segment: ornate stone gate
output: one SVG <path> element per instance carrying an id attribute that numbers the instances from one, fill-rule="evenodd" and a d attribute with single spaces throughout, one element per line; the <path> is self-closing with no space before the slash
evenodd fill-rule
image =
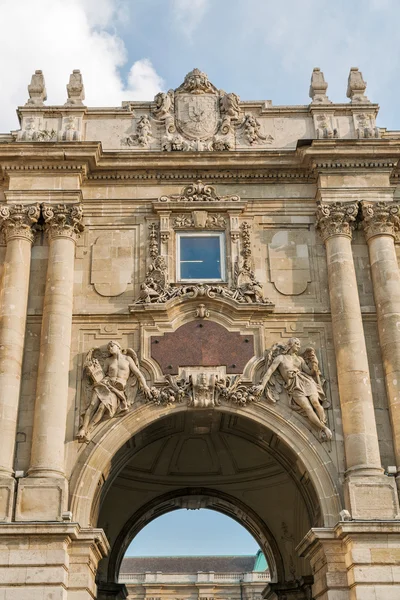
<path id="1" fill-rule="evenodd" d="M 65 106 L 46 106 L 43 73 L 34 73 L 26 105 L 18 109 L 22 129 L 0 136 L 0 203 L 2 271 L 0 305 L 0 598 L 78 600 L 124 598 L 124 586 L 117 583 L 119 566 L 126 547 L 140 529 L 159 515 L 178 508 L 211 508 L 232 516 L 254 535 L 268 558 L 272 579 L 263 594 L 267 599 L 390 600 L 399 597 L 400 519 L 397 487 L 400 450 L 398 383 L 400 379 L 400 282 L 396 251 L 399 226 L 398 182 L 399 134 L 376 127 L 377 105 L 368 101 L 361 72 L 352 68 L 348 82 L 348 104 L 331 104 L 321 70 L 312 72 L 309 106 L 276 108 L 269 102 L 241 102 L 237 95 L 219 90 L 196 68 L 176 90 L 158 94 L 152 103 L 124 102 L 121 108 L 97 109 L 84 106 L 82 76 L 74 70 Z"/>

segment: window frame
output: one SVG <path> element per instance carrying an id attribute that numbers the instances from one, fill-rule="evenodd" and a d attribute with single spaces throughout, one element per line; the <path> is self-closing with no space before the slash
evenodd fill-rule
<path id="1" fill-rule="evenodd" d="M 225 249 L 226 239 L 225 232 L 221 231 L 181 231 L 176 233 L 176 281 L 180 283 L 226 283 L 226 247 Z M 221 278 L 203 278 L 199 279 L 193 278 L 187 279 L 181 278 L 181 268 L 180 245 L 180 241 L 182 237 L 186 238 L 205 237 L 217 237 L 219 241 L 220 254 Z"/>

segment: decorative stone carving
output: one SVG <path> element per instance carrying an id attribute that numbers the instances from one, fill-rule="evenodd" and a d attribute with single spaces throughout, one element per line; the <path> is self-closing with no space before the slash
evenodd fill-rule
<path id="1" fill-rule="evenodd" d="M 85 94 L 82 76 L 80 70 L 75 69 L 70 76 L 68 85 L 67 86 L 67 91 L 68 99 L 65 106 L 83 106 L 83 101 L 85 98 Z"/>
<path id="2" fill-rule="evenodd" d="M 61 141 L 81 141 L 80 123 L 81 119 L 74 115 L 70 114 L 63 118 L 62 130 L 59 137 Z"/>
<path id="3" fill-rule="evenodd" d="M 314 123 L 316 134 L 317 139 L 330 139 L 338 137 L 338 132 L 337 128 L 333 126 L 333 115 L 326 113 L 318 113 L 314 115 Z"/>
<path id="4" fill-rule="evenodd" d="M 203 304 L 199 304 L 197 309 L 196 310 L 195 316 L 202 319 L 207 318 L 210 316 L 210 312 L 207 310 L 205 305 Z"/>
<path id="5" fill-rule="evenodd" d="M 190 213 L 179 214 L 174 217 L 173 224 L 174 229 L 186 229 L 190 228 L 213 229 L 225 229 L 227 222 L 224 216 L 220 214 L 208 213 L 202 210 L 203 211 L 194 211 Z"/>
<path id="6" fill-rule="evenodd" d="M 23 119 L 22 129 L 18 131 L 17 136 L 17 141 L 36 141 L 37 132 L 39 121 L 39 119 L 35 117 L 27 117 Z"/>
<path id="7" fill-rule="evenodd" d="M 365 95 L 366 86 L 367 84 L 364 80 L 361 72 L 355 67 L 351 67 L 348 79 L 347 93 L 347 97 L 350 98 L 351 103 L 369 103 L 368 99 Z"/>
<path id="8" fill-rule="evenodd" d="M 253 115 L 247 114 L 244 118 L 242 125 L 244 136 L 249 145 L 253 146 L 258 144 L 262 142 L 267 143 L 271 143 L 274 138 L 270 135 L 264 136 L 266 135 L 261 134 L 261 126 L 259 122 Z"/>
<path id="9" fill-rule="evenodd" d="M 386 202 L 381 201 L 372 203 L 364 201 L 361 202 L 362 218 L 362 223 L 367 240 L 368 239 L 376 235 L 391 235 L 395 238 L 400 229 L 400 203 Z"/>
<path id="10" fill-rule="evenodd" d="M 4 233 L 6 244 L 10 239 L 17 238 L 26 239 L 32 243 L 34 242 L 35 234 L 35 226 L 40 216 L 40 205 L 36 203 L 34 204 L 12 204 L 0 207 L 0 229 Z"/>
<path id="11" fill-rule="evenodd" d="M 316 218 L 316 228 L 319 230 L 324 241 L 331 236 L 336 235 L 345 235 L 351 238 L 353 229 L 355 228 L 355 223 L 358 212 L 358 202 L 341 202 L 325 203 L 319 202 L 317 207 Z"/>
<path id="12" fill-rule="evenodd" d="M 262 286 L 255 276 L 252 264 L 252 256 L 250 236 L 250 225 L 245 222 L 241 224 L 242 247 L 241 254 L 243 258 L 241 265 L 237 262 L 235 266 L 234 286 L 236 291 L 244 301 L 250 303 L 254 302 L 259 303 L 265 303 L 266 301 L 262 294 Z"/>
<path id="13" fill-rule="evenodd" d="M 154 101 L 156 105 L 153 111 L 154 117 L 161 120 L 166 120 L 170 119 L 173 123 L 174 97 L 174 90 L 170 90 L 166 93 L 160 92 L 155 96 Z M 172 133 L 175 129 L 175 125 L 173 130 L 168 132 Z"/>
<path id="14" fill-rule="evenodd" d="M 186 75 L 183 83 L 175 90 L 170 90 L 166 93 L 160 92 L 154 98 L 155 105 L 152 110 L 152 116 L 161 136 L 161 150 L 170 152 L 179 151 L 225 151 L 234 150 L 236 145 L 235 137 L 237 129 L 241 133 L 247 143 L 253 145 L 261 143 L 268 144 L 273 140 L 272 135 L 264 136 L 261 132 L 260 123 L 250 114 L 241 119 L 240 99 L 236 94 L 217 89 L 208 79 L 207 74 L 195 69 Z M 140 132 L 135 135 L 124 139 L 123 143 L 133 146 L 137 144 L 137 137 Z M 138 144 L 146 147 L 150 146 L 147 142 Z M 137 127 L 143 122 L 139 121 Z"/>
<path id="15" fill-rule="evenodd" d="M 136 128 L 136 133 L 127 137 L 124 142 L 129 146 L 139 145 L 144 148 L 148 148 L 151 142 L 152 137 L 152 130 L 150 121 L 147 115 L 144 115 L 139 118 Z"/>
<path id="16" fill-rule="evenodd" d="M 41 70 L 36 70 L 32 76 L 30 85 L 28 86 L 29 99 L 25 105 L 42 106 L 47 99 L 47 95 L 45 86 L 45 82 L 43 74 Z"/>
<path id="17" fill-rule="evenodd" d="M 96 348 L 91 349 L 87 354 L 84 364 L 83 383 L 86 394 L 90 399 L 89 404 L 83 415 L 82 423 L 76 438 L 83 443 L 90 440 L 91 433 L 96 425 L 105 418 L 109 418 L 126 413 L 135 400 L 137 392 L 137 385 L 128 385 L 128 381 L 133 375 L 140 390 L 148 399 L 152 398 L 151 393 L 141 369 L 135 352 L 130 348 L 123 350 L 118 342 L 110 341 L 107 346 L 106 351 Z"/>
<path id="18" fill-rule="evenodd" d="M 354 115 L 355 129 L 356 129 L 357 137 L 362 139 L 367 138 L 380 138 L 380 132 L 378 127 L 376 127 L 376 122 L 374 114 L 360 113 Z"/>
<path id="19" fill-rule="evenodd" d="M 325 81 L 323 72 L 318 68 L 314 68 L 311 78 L 309 93 L 310 98 L 312 99 L 312 103 L 331 103 L 326 93 L 328 86 L 327 82 Z"/>
<path id="20" fill-rule="evenodd" d="M 61 204 L 55 205 L 48 203 L 44 203 L 42 206 L 42 212 L 45 223 L 45 228 L 49 237 L 67 237 L 76 240 L 84 229 L 82 222 L 83 212 L 80 204 Z"/>
<path id="21" fill-rule="evenodd" d="M 168 270 L 164 257 L 160 255 L 159 244 L 159 227 L 154 223 L 150 225 L 149 244 L 149 252 L 151 263 L 147 271 L 145 280 L 141 285 L 139 297 L 134 304 L 164 303 L 174 298 L 186 297 L 191 298 L 202 297 L 214 298 L 218 296 L 231 299 L 239 303 L 254 303 L 268 305 L 273 304 L 262 296 L 260 283 L 256 280 L 251 264 L 251 254 L 249 230 L 248 224 L 244 223 L 242 227 L 243 243 L 243 261 L 241 265 L 236 265 L 234 283 L 232 288 L 222 284 L 208 284 L 198 283 L 177 285 L 168 283 Z M 207 190 L 207 198 L 209 193 Z"/>
<path id="22" fill-rule="evenodd" d="M 200 179 L 196 183 L 192 183 L 184 188 L 181 194 L 175 194 L 167 196 L 160 196 L 160 202 L 211 202 L 234 201 L 239 201 L 239 196 L 235 195 L 223 196 L 219 196 L 213 186 L 203 183 Z"/>
<path id="23" fill-rule="evenodd" d="M 53 129 L 49 130 L 45 129 L 38 131 L 34 140 L 32 141 L 43 142 L 57 141 L 57 132 Z"/>
<path id="24" fill-rule="evenodd" d="M 327 400 L 322 384 L 321 375 L 315 351 L 312 347 L 306 348 L 303 354 L 299 355 L 301 341 L 297 338 L 290 338 L 286 344 L 276 343 L 265 353 L 265 372 L 259 385 L 255 388 L 255 392 L 258 397 L 265 396 L 268 401 L 272 403 L 279 401 L 281 392 L 285 389 L 290 402 L 290 407 L 304 416 L 319 431 L 321 440 L 323 441 L 332 439 L 332 433 L 326 424 L 327 420 L 324 408 L 328 408 L 330 404 Z"/>
<path id="25" fill-rule="evenodd" d="M 178 403 L 186 402 L 189 407 L 196 408 L 209 408 L 220 405 L 224 402 L 245 406 L 249 403 L 257 400 L 256 396 L 253 392 L 254 386 L 242 383 L 242 378 L 238 375 L 232 375 L 226 376 L 208 371 L 202 371 L 194 368 L 193 373 L 183 374 L 183 377 L 179 378 L 168 375 L 165 378 L 168 384 L 160 388 L 153 387 L 150 389 L 151 399 L 158 405 L 172 405 Z"/>

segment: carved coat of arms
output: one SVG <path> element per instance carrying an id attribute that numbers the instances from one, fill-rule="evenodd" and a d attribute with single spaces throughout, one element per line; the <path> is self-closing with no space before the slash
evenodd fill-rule
<path id="1" fill-rule="evenodd" d="M 128 146 L 137 146 L 144 148 L 157 149 L 157 128 L 161 135 L 161 150 L 166 151 L 224 151 L 235 150 L 237 143 L 251 146 L 271 144 L 273 137 L 262 132 L 261 124 L 253 114 L 243 114 L 239 97 L 233 93 L 226 93 L 222 90 L 218 90 L 208 79 L 207 75 L 198 69 L 194 69 L 186 75 L 183 83 L 176 89 L 158 93 L 153 100 L 155 104 L 150 115 L 141 115 L 135 122 L 135 127 L 128 136 L 122 139 L 122 143 Z"/>
<path id="2" fill-rule="evenodd" d="M 176 124 L 179 131 L 188 138 L 196 140 L 197 139 L 203 140 L 212 137 L 217 132 L 218 126 L 218 96 L 214 95 L 198 94 L 176 94 Z"/>

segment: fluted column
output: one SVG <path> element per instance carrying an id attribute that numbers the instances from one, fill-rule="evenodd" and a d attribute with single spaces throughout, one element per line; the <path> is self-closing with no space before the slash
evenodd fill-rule
<path id="1" fill-rule="evenodd" d="M 74 262 L 75 244 L 77 237 L 82 229 L 82 210 L 79 204 L 61 205 L 44 204 L 42 210 L 49 242 L 49 253 L 41 335 L 40 351 L 34 420 L 31 460 L 28 475 L 38 477 L 57 477 L 64 475 L 64 447 L 68 394 L 68 388 L 72 319 Z"/>
<path id="2" fill-rule="evenodd" d="M 40 213 L 39 204 L 15 204 L 3 206 L 0 210 L 0 225 L 4 233 L 6 244 L 6 252 L 3 277 L 0 292 L 0 477 L 10 477 L 13 473 L 13 467 L 21 377 L 27 310 L 31 255 L 31 248 L 34 241 L 35 232 L 33 227 L 38 220 Z"/>
<path id="3" fill-rule="evenodd" d="M 321 233 L 326 247 L 330 302 L 340 401 L 342 413 L 347 476 L 354 474 L 378 474 L 382 473 L 367 354 L 355 271 L 351 246 L 352 232 L 358 211 L 358 202 L 333 203 L 320 203 L 317 210 L 317 227 Z"/>
<path id="4" fill-rule="evenodd" d="M 362 222 L 368 246 L 375 302 L 377 314 L 379 338 L 382 355 L 387 392 L 392 426 L 396 464 L 398 473 L 400 472 L 400 275 L 395 248 L 395 233 L 400 229 L 400 204 L 388 202 L 362 202 Z"/>

